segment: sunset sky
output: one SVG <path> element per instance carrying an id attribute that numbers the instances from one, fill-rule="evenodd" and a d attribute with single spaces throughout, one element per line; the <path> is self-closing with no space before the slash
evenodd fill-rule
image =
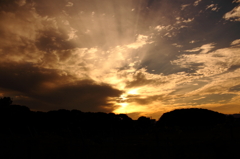
<path id="1" fill-rule="evenodd" d="M 126 113 L 131 117 L 135 119 L 143 115 L 157 119 L 165 112 L 178 108 L 204 108 L 228 114 L 240 113 L 240 0 L 0 0 L 0 97 L 11 97 L 15 104 L 26 105 L 32 110 L 46 111 L 60 109 L 76 109 L 86 112 L 103 112 Z"/>

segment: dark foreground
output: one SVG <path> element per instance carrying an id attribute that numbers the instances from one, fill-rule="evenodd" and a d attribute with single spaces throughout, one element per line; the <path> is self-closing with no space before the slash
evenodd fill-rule
<path id="1" fill-rule="evenodd" d="M 141 117 L 137 120 L 133 120 L 124 114 L 102 113 L 86 113 L 76 110 L 62 110 L 46 112 L 32 112 L 27 107 L 14 105 L 5 105 L 0 105 L 0 158 L 5 159 L 96 159 L 152 159 L 156 158 L 171 159 L 179 158 L 190 159 L 211 159 L 228 158 L 232 159 L 239 158 L 240 138 L 240 119 L 236 118 L 211 111 L 202 109 L 187 109 L 177 110 L 164 114 L 157 122 L 146 117 Z"/>
<path id="2" fill-rule="evenodd" d="M 56 135 L 52 134 L 40 134 L 33 137 L 28 137 L 8 136 L 10 137 L 1 136 L 1 158 L 17 159 L 21 158 L 43 159 L 41 158 L 51 159 L 56 158 L 60 159 L 83 158 L 100 158 L 111 159 L 126 158 L 133 159 L 162 158 L 189 158 L 200 159 L 235 158 L 239 158 L 240 133 L 240 129 L 234 129 L 232 135 L 229 129 L 219 127 L 211 130 L 198 132 L 190 132 L 186 133 L 180 132 L 154 132 L 138 135 L 126 135 L 109 138 L 100 138 L 96 139 Z"/>

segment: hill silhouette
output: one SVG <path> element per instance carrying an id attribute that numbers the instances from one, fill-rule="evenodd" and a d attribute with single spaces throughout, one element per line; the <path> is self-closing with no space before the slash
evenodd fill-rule
<path id="1" fill-rule="evenodd" d="M 163 114 L 157 122 L 156 125 L 160 127 L 178 127 L 178 128 L 186 130 L 187 129 L 195 129 L 208 128 L 213 127 L 219 124 L 223 124 L 226 120 L 227 116 L 223 114 L 209 110 L 205 109 L 193 108 L 189 108 L 191 109 L 176 109 L 174 110 Z"/>
<path id="2" fill-rule="evenodd" d="M 79 110 L 67 110 L 63 109 L 46 112 L 32 111 L 27 106 L 15 105 L 12 104 L 12 99 L 8 97 L 0 98 L 0 147 L 1 151 L 0 158 L 32 158 L 36 159 L 45 158 L 102 158 L 106 159 L 115 158 L 143 159 L 150 158 L 207 158 L 218 158 L 223 157 L 234 158 L 237 156 L 240 143 L 240 124 L 239 119 L 216 112 L 205 109 L 178 109 L 163 114 L 156 123 L 152 119 L 143 116 L 138 118 L 137 120 L 133 120 L 125 114 L 120 114 L 97 112 L 83 112 Z"/>

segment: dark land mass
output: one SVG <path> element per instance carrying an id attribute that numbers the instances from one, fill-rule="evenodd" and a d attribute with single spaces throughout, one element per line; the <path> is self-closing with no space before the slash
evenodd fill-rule
<path id="1" fill-rule="evenodd" d="M 100 158 L 109 159 L 129 159 L 135 159 L 162 158 L 166 159 L 185 158 L 203 159 L 228 158 L 239 158 L 240 138 L 240 118 L 236 118 L 231 115 L 226 115 L 216 112 L 204 109 L 179 109 L 163 114 L 158 121 L 152 120 L 146 117 L 141 117 L 137 120 L 133 120 L 125 114 L 82 112 L 78 110 L 64 110 L 64 109 L 46 112 L 34 112 L 25 106 L 13 105 L 10 97 L 0 98 L 0 158 L 9 159 L 43 159 L 73 159 L 77 158 L 90 159 Z"/>

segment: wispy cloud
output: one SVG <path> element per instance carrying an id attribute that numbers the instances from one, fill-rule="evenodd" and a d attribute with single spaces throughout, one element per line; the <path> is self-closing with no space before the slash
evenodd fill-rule
<path id="1" fill-rule="evenodd" d="M 181 10 L 183 10 L 187 7 L 191 5 L 189 4 L 183 4 L 185 5 L 181 5 Z"/>
<path id="2" fill-rule="evenodd" d="M 196 0 L 193 5 L 196 6 L 203 0 Z"/>
<path id="3" fill-rule="evenodd" d="M 26 0 L 16 0 L 15 3 L 16 3 L 20 6 L 22 6 L 26 4 Z"/>
<path id="4" fill-rule="evenodd" d="M 232 11 L 231 9 L 231 11 L 226 13 L 223 18 L 227 20 L 236 21 L 240 21 L 240 6 L 235 7 Z M 236 1 L 239 3 L 240 3 L 240 2 Z"/>
<path id="5" fill-rule="evenodd" d="M 235 40 L 230 44 L 234 46 L 237 45 L 239 46 L 240 44 L 240 39 L 237 39 Z"/>
<path id="6" fill-rule="evenodd" d="M 202 51 L 199 53 L 204 54 L 205 54 L 212 50 L 215 46 L 214 45 L 216 44 L 212 43 L 208 43 L 210 44 L 205 44 L 200 47 L 197 47 L 190 50 L 185 50 L 185 52 L 195 52 Z"/>
<path id="7" fill-rule="evenodd" d="M 72 2 L 68 2 L 66 5 L 66 7 L 72 7 L 73 5 L 73 3 Z"/>
<path id="8" fill-rule="evenodd" d="M 240 65 L 240 56 L 239 51 L 240 53 L 240 48 L 238 47 L 229 47 L 227 48 L 219 49 L 215 51 L 211 52 L 207 54 L 203 54 L 199 53 L 200 54 L 183 55 L 177 60 L 173 61 L 173 64 L 176 64 L 181 66 L 182 67 L 187 67 L 192 68 L 192 64 L 193 65 L 199 64 L 195 71 L 195 75 L 201 78 L 208 78 L 208 83 L 207 85 L 185 95 L 190 95 L 190 96 L 198 94 L 221 94 L 226 93 L 226 94 L 230 93 L 229 90 L 232 86 L 239 85 L 239 82 L 236 80 L 239 76 L 240 67 L 236 67 Z"/>
<path id="9" fill-rule="evenodd" d="M 207 11 L 207 9 L 211 9 L 213 11 L 218 11 L 218 9 L 219 9 L 217 4 L 211 4 L 207 6 L 206 9 Z"/>
<path id="10" fill-rule="evenodd" d="M 153 42 L 149 42 L 149 37 L 147 36 L 142 35 L 138 35 L 137 40 L 136 38 L 136 42 L 126 45 L 128 48 L 137 49 L 147 44 L 149 44 Z"/>

